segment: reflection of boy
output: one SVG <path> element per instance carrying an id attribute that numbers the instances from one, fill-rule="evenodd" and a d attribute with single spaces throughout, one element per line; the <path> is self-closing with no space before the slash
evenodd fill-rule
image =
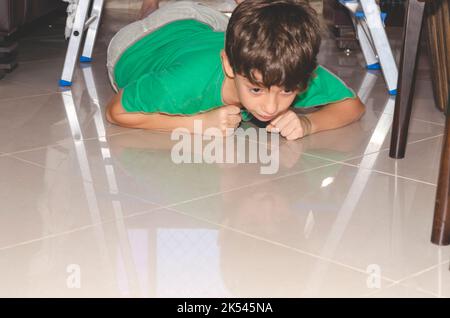
<path id="1" fill-rule="evenodd" d="M 295 187 L 286 187 L 282 180 L 266 183 L 237 191 L 225 192 L 204 210 L 196 212 L 197 216 L 209 218 L 213 215 L 220 220 L 219 238 L 220 266 L 224 284 L 234 297 L 298 297 L 304 295 L 309 275 L 316 269 L 317 263 L 313 260 L 298 253 L 254 237 L 286 244 L 298 244 L 298 246 L 307 246 L 320 239 L 326 229 L 331 227 L 334 220 L 334 211 L 339 198 L 334 195 L 336 188 L 322 189 L 321 185 L 326 178 L 337 177 L 340 170 L 338 164 L 298 175 L 298 183 L 305 185 L 299 189 Z M 251 234 L 252 237 L 235 232 L 229 229 L 237 229 Z M 322 201 L 318 204 L 316 189 L 320 188 Z M 230 177 L 226 173 L 225 178 Z"/>
<path id="2" fill-rule="evenodd" d="M 336 76 L 315 62 L 320 44 L 320 27 L 314 11 L 306 4 L 298 0 L 246 0 L 237 7 L 229 22 L 226 33 L 218 31 L 223 27 L 220 23 L 226 16 L 218 16 L 218 12 L 198 4 L 180 1 L 166 6 L 149 15 L 142 23 L 156 20 L 178 13 L 177 18 L 147 34 L 124 51 L 113 70 L 115 83 L 120 90 L 109 104 L 107 110 L 107 117 L 110 122 L 126 127 L 168 131 L 183 127 L 193 132 L 194 120 L 202 120 L 204 129 L 215 127 L 225 132 L 227 128 L 236 128 L 242 119 L 247 120 L 253 117 L 268 123 L 266 130 L 279 133 L 288 139 L 298 139 L 310 133 L 341 127 L 360 119 L 365 109 L 354 93 Z M 317 111 L 306 115 L 297 115 L 291 108 L 305 108 L 320 105 L 326 105 Z M 178 10 L 188 5 L 189 10 Z"/>
<path id="3" fill-rule="evenodd" d="M 305 271 L 304 265 L 300 263 L 301 257 L 286 257 L 292 254 L 288 250 L 230 230 L 220 228 L 219 233 L 220 267 L 224 284 L 234 297 L 287 297 L 295 295 L 299 295 L 302 285 L 298 278 L 304 276 L 294 274 Z M 281 193 L 277 193 L 276 188 L 268 184 L 268 192 L 246 193 L 225 204 L 226 210 L 222 211 L 224 220 L 220 221 L 227 227 L 242 229 L 246 232 L 264 238 L 280 238 L 296 233 L 290 240 L 298 241 L 302 232 L 301 219 L 290 209 L 288 199 Z"/>

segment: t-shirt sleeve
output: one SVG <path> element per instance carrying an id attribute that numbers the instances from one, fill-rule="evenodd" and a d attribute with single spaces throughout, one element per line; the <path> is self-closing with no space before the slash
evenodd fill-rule
<path id="1" fill-rule="evenodd" d="M 188 115 L 197 113 L 208 110 L 212 106 L 205 104 L 201 83 L 191 76 L 191 72 L 186 69 L 186 65 L 177 64 L 167 69 L 162 70 L 158 72 L 148 72 L 136 80 L 130 83 L 123 88 L 122 104 L 125 110 L 129 112 L 140 112 L 153 113 L 158 112 L 172 114 Z"/>
<path id="2" fill-rule="evenodd" d="M 293 107 L 298 108 L 304 108 L 318 106 L 336 102 L 351 98 L 355 98 L 356 96 L 355 92 L 350 88 L 337 76 L 322 66 L 318 66 L 313 73 L 306 90 L 299 94 L 294 101 Z"/>

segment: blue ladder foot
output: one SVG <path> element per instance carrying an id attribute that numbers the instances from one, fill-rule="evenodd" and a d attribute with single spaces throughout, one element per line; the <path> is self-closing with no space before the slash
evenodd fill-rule
<path id="1" fill-rule="evenodd" d="M 63 87 L 67 87 L 72 85 L 72 82 L 63 80 L 59 80 L 59 86 Z"/>
<path id="2" fill-rule="evenodd" d="M 81 56 L 80 57 L 80 62 L 84 63 L 88 63 L 92 62 L 92 58 L 91 57 Z"/>
<path id="3" fill-rule="evenodd" d="M 365 17 L 365 15 L 363 11 L 356 11 L 355 13 L 355 17 L 358 19 L 364 19 Z M 383 23 L 385 22 L 387 15 L 387 13 L 385 12 L 380 12 L 380 16 Z"/>
<path id="4" fill-rule="evenodd" d="M 398 95 L 397 94 L 397 89 L 392 89 L 394 90 L 389 90 L 389 95 L 394 96 Z"/>
<path id="5" fill-rule="evenodd" d="M 381 65 L 378 63 L 372 63 L 374 64 L 366 65 L 366 68 L 369 70 L 381 70 Z"/>

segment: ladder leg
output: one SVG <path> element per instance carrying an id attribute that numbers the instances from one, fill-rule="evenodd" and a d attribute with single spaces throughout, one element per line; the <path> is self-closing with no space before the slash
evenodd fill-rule
<path id="1" fill-rule="evenodd" d="M 363 23 L 363 19 L 356 16 L 357 10 L 360 10 L 360 5 L 357 1 L 353 0 L 354 1 L 348 0 L 349 1 L 342 0 L 341 2 L 349 11 L 351 13 L 353 26 L 356 32 L 356 36 L 358 40 L 364 57 L 366 62 L 367 69 L 372 70 L 376 69 L 379 70 L 380 68 L 379 62 L 371 40 L 369 32 L 366 27 Z"/>
<path id="2" fill-rule="evenodd" d="M 358 38 L 361 48 L 363 54 L 366 62 L 366 67 L 369 69 L 379 69 L 378 59 L 375 53 L 372 48 L 370 41 L 366 32 L 367 32 L 362 24 L 364 22 L 360 21 L 356 21 L 356 25 L 355 25 Z"/>
<path id="3" fill-rule="evenodd" d="M 378 76 L 371 71 L 367 71 L 365 74 L 357 93 L 361 101 L 365 104 L 368 102 L 370 94 L 372 90 L 376 83 Z"/>
<path id="4" fill-rule="evenodd" d="M 59 81 L 60 86 L 70 86 L 72 83 L 72 79 L 76 61 L 78 56 L 79 52 L 84 31 L 84 27 L 87 15 L 91 0 L 80 0 L 78 4 L 71 36 L 70 37 L 68 48 L 66 54 L 64 66 L 60 82 Z"/>
<path id="5" fill-rule="evenodd" d="M 360 0 L 361 5 L 364 12 L 369 30 L 380 62 L 382 71 L 390 94 L 395 95 L 397 88 L 398 70 L 384 27 L 380 14 L 380 9 L 374 0 Z"/>
<path id="6" fill-rule="evenodd" d="M 92 9 L 91 16 L 95 16 L 96 18 L 89 26 L 87 33 L 83 51 L 79 61 L 83 62 L 90 62 L 92 59 L 92 54 L 96 39 L 97 36 L 103 9 L 104 0 L 94 0 Z"/>

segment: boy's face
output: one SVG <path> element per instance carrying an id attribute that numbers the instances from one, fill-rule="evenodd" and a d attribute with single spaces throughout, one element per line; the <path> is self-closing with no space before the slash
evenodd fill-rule
<path id="1" fill-rule="evenodd" d="M 248 79 L 236 73 L 234 80 L 238 97 L 242 105 L 253 115 L 259 120 L 264 122 L 273 120 L 279 115 L 285 112 L 292 104 L 299 90 L 286 90 L 282 87 L 272 86 L 270 88 L 254 85 Z M 258 81 L 262 81 L 262 74 L 256 70 L 254 74 Z"/>
<path id="2" fill-rule="evenodd" d="M 270 88 L 254 85 L 244 76 L 234 73 L 225 52 L 222 52 L 222 60 L 226 76 L 233 80 L 237 97 L 242 105 L 244 107 L 259 120 L 262 121 L 267 122 L 274 119 L 279 115 L 285 112 L 290 107 L 299 91 L 298 89 L 291 91 L 286 90 L 282 87 L 272 86 Z M 258 71 L 254 71 L 254 75 L 257 81 L 262 83 L 262 74 Z"/>

